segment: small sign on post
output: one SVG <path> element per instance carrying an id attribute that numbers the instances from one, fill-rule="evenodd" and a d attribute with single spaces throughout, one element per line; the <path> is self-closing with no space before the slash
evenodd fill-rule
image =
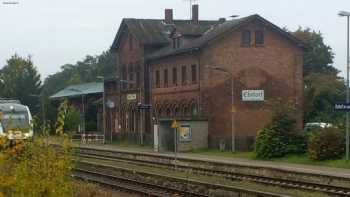
<path id="1" fill-rule="evenodd" d="M 179 126 L 176 120 L 174 119 L 171 125 L 171 128 L 175 129 L 174 130 L 174 152 L 175 156 L 174 167 L 176 171 L 177 168 L 177 164 L 176 166 L 177 160 L 177 129 Z"/>
<path id="2" fill-rule="evenodd" d="M 171 123 L 171 128 L 175 129 L 179 127 L 179 126 L 176 120 L 173 120 L 172 125 Z"/>

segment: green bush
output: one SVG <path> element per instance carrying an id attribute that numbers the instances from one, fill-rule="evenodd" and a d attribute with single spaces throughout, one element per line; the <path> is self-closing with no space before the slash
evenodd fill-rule
<path id="1" fill-rule="evenodd" d="M 273 116 L 271 122 L 264 127 L 258 134 L 256 141 L 255 147 L 256 157 L 263 159 L 268 159 L 276 157 L 282 157 L 288 154 L 294 154 L 305 153 L 307 145 L 306 138 L 300 130 L 299 132 L 296 127 L 295 110 L 291 107 L 285 104 L 278 103 L 274 105 L 273 112 Z"/>
<path id="2" fill-rule="evenodd" d="M 287 147 L 287 151 L 285 151 L 289 154 L 304 154 L 307 150 L 307 138 L 305 134 L 299 131 L 296 131 L 288 133 L 287 138 L 287 143 L 286 141 Z"/>
<path id="3" fill-rule="evenodd" d="M 80 117 L 80 111 L 73 107 L 74 106 L 69 106 L 66 113 L 65 120 L 64 131 L 70 133 L 72 133 L 78 131 L 78 128 L 81 122 Z"/>
<path id="4" fill-rule="evenodd" d="M 342 130 L 334 128 L 324 128 L 326 129 L 321 129 L 317 131 L 312 132 L 309 136 L 308 147 L 308 153 L 310 158 L 314 160 L 324 160 L 341 158 L 343 155 L 345 151 L 345 141 L 344 132 L 342 132 Z"/>
<path id="5" fill-rule="evenodd" d="M 284 143 L 283 137 L 280 133 L 268 128 L 263 128 L 259 133 L 257 137 L 255 150 L 257 159 L 258 158 L 264 159 L 268 159 L 276 157 L 281 157 L 285 155 L 287 151 L 287 147 Z"/>

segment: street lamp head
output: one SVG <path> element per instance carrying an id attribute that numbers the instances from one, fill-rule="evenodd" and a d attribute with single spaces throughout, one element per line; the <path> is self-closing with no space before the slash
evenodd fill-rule
<path id="1" fill-rule="evenodd" d="M 340 11 L 338 14 L 339 16 L 343 17 L 347 16 L 345 17 L 349 17 L 350 16 L 350 12 L 344 11 Z"/>

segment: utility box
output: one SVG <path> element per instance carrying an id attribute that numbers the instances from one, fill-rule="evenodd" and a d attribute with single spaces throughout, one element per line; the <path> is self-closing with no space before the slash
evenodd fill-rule
<path id="1" fill-rule="evenodd" d="M 177 125 L 176 132 L 174 128 L 170 128 L 174 120 L 166 119 L 159 119 L 159 125 L 157 125 L 158 138 L 157 143 L 158 141 L 158 150 L 161 152 L 167 152 L 175 150 L 175 137 L 176 135 L 177 147 L 177 152 L 189 152 L 196 149 L 204 148 L 208 148 L 208 121 L 205 119 L 200 119 L 176 120 Z"/>

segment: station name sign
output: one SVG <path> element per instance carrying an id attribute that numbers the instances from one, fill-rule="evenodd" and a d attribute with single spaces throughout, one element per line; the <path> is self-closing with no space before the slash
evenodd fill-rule
<path id="1" fill-rule="evenodd" d="M 128 101 L 132 100 L 136 100 L 137 96 L 136 94 L 127 94 L 127 99 Z"/>
<path id="2" fill-rule="evenodd" d="M 350 103 L 336 103 L 334 106 L 334 110 L 339 111 L 350 111 Z"/>
<path id="3" fill-rule="evenodd" d="M 242 90 L 242 101 L 264 101 L 264 90 Z"/>

